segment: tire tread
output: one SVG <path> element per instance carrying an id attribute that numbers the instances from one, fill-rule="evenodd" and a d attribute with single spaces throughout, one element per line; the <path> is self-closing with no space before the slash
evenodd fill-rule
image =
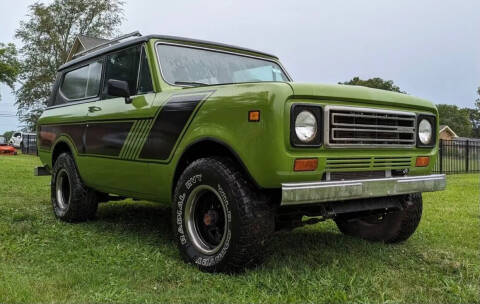
<path id="1" fill-rule="evenodd" d="M 175 197 L 177 197 L 183 181 L 187 178 L 188 174 L 189 168 L 201 168 L 205 170 L 211 170 L 227 177 L 226 181 L 227 185 L 234 193 L 236 203 L 238 208 L 239 222 L 241 226 L 240 235 L 235 246 L 236 250 L 230 254 L 228 262 L 224 263 L 220 268 L 216 266 L 210 267 L 199 266 L 202 270 L 210 272 L 239 272 L 246 268 L 253 267 L 263 262 L 266 254 L 265 248 L 274 230 L 274 217 L 272 208 L 268 204 L 268 200 L 244 177 L 242 173 L 231 159 L 224 157 L 212 157 L 208 158 L 203 158 L 193 161 L 182 174 L 180 177 L 175 190 Z"/>
<path id="2" fill-rule="evenodd" d="M 51 181 L 51 199 L 56 217 L 67 222 L 80 222 L 90 220 L 94 218 L 98 207 L 98 201 L 96 193 L 93 189 L 91 189 L 84 184 L 79 175 L 75 162 L 70 153 L 61 153 L 54 164 Z M 61 168 L 65 168 L 69 175 L 72 192 L 68 209 L 64 213 L 59 211 L 56 206 L 56 177 L 58 172 Z"/>

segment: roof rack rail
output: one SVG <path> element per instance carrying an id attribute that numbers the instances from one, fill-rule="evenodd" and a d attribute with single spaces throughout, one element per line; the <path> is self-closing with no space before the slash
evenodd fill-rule
<path id="1" fill-rule="evenodd" d="M 95 50 L 107 47 L 119 42 L 122 40 L 129 38 L 138 36 L 142 36 L 140 32 L 139 31 L 135 31 L 118 37 L 101 44 L 89 49 L 87 49 L 76 54 L 72 57 L 76 58 L 80 57 L 89 53 Z"/>

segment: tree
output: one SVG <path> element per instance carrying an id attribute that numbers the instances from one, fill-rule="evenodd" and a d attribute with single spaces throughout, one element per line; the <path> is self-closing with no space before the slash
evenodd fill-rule
<path id="1" fill-rule="evenodd" d="M 6 142 L 8 142 L 9 141 L 11 137 L 14 132 L 15 131 L 8 131 L 4 132 L 2 136 L 5 138 Z"/>
<path id="2" fill-rule="evenodd" d="M 477 93 L 479 96 L 479 98 L 476 99 L 476 105 L 479 110 L 480 110 L 480 91 L 480 87 L 477 88 Z"/>
<path id="3" fill-rule="evenodd" d="M 363 80 L 358 77 L 354 77 L 354 78 L 348 81 L 344 82 L 339 82 L 339 84 L 350 85 L 355 85 L 373 88 L 391 91 L 402 93 L 407 93 L 405 92 L 400 90 L 400 88 L 394 84 L 395 83 L 391 80 L 384 80 L 378 77 L 367 79 L 369 80 Z"/>
<path id="4" fill-rule="evenodd" d="M 477 94 L 479 95 L 475 102 L 476 108 L 474 109 L 470 109 L 470 118 L 472 125 L 472 137 L 479 138 L 480 138 L 480 86 L 477 90 Z"/>
<path id="5" fill-rule="evenodd" d="M 20 65 L 17 58 L 17 51 L 14 44 L 10 43 L 6 45 L 0 42 L 0 83 L 6 84 L 8 86 L 14 91 L 14 84 L 17 78 L 20 69 Z"/>
<path id="6" fill-rule="evenodd" d="M 465 137 L 470 137 L 472 134 L 472 123 L 470 119 L 470 109 L 466 108 L 459 109 L 456 105 L 439 104 L 437 107 L 439 113 L 440 121 L 440 125 L 448 125 L 458 136 Z"/>
<path id="7" fill-rule="evenodd" d="M 48 100 L 58 67 L 66 61 L 69 49 L 72 45 L 77 35 L 83 35 L 106 38 L 112 37 L 116 32 L 123 19 L 123 1 L 119 0 L 54 0 L 51 4 L 47 5 L 37 2 L 29 7 L 28 20 L 20 22 L 20 26 L 17 30 L 15 36 L 22 41 L 23 45 L 19 52 L 22 56 L 21 65 L 21 71 L 19 77 L 22 84 L 20 89 L 16 91 L 17 100 L 16 104 L 21 121 L 30 129 L 34 129 L 38 118 L 44 110 Z"/>

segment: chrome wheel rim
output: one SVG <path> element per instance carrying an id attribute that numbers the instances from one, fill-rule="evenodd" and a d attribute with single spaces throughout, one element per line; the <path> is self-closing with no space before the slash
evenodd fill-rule
<path id="1" fill-rule="evenodd" d="M 206 255 L 212 255 L 218 252 L 222 247 L 225 242 L 227 231 L 227 213 L 224 203 L 219 194 L 214 188 L 207 185 L 200 185 L 195 188 L 188 197 L 185 208 L 185 224 L 188 236 L 197 250 Z"/>
<path id="2" fill-rule="evenodd" d="M 71 184 L 66 169 L 62 169 L 58 172 L 56 182 L 56 195 L 57 205 L 60 209 L 65 210 L 68 206 L 70 202 L 71 194 Z"/>

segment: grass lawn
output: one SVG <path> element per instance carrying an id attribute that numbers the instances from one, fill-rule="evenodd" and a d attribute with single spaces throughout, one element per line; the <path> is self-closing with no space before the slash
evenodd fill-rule
<path id="1" fill-rule="evenodd" d="M 40 163 L 36 157 L 20 155 L 13 157 L 0 157 L 0 303 L 29 302 L 129 303 L 188 302 L 245 303 L 299 302 L 303 303 L 338 302 L 473 303 L 480 302 L 480 266 L 479 175 L 448 175 L 448 191 L 424 194 L 424 214 L 418 230 L 407 242 L 397 245 L 376 244 L 341 235 L 332 221 L 275 235 L 272 245 L 273 254 L 263 266 L 240 275 L 206 274 L 182 262 L 170 234 L 170 213 L 168 205 L 126 201 L 100 205 L 97 219 L 92 222 L 77 224 L 64 223 L 55 219 L 50 206 L 49 177 L 33 177 L 33 167 Z"/>

